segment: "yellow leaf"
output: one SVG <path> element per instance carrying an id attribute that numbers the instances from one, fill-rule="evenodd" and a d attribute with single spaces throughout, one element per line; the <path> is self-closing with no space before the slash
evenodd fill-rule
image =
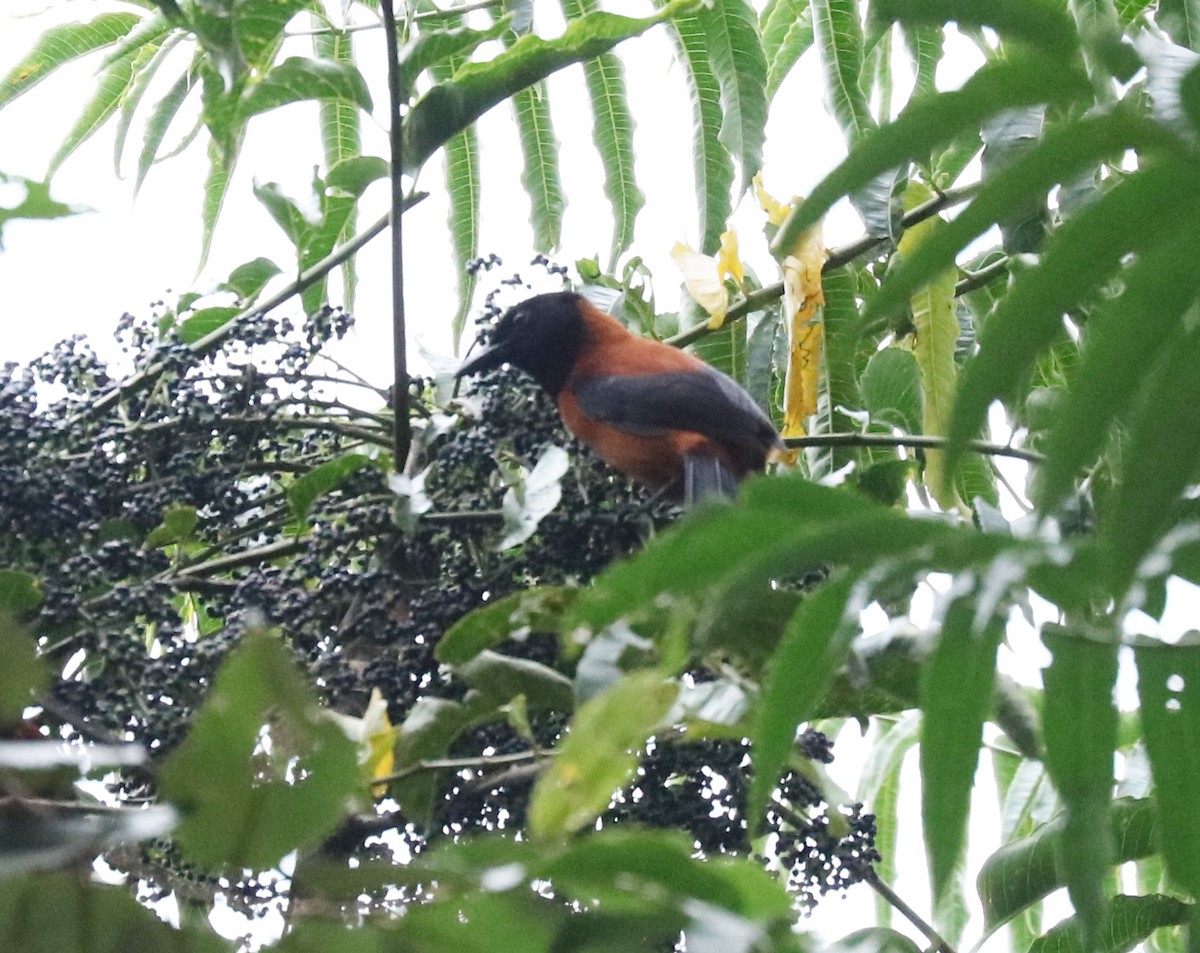
<path id="1" fill-rule="evenodd" d="M 739 256 L 739 249 L 736 229 L 730 228 L 721 235 L 721 242 L 717 257 L 717 269 L 721 280 L 731 279 L 738 289 L 744 293 L 745 278 L 743 266 Z"/>
<path id="2" fill-rule="evenodd" d="M 761 171 L 753 177 L 753 184 L 756 196 L 762 209 L 767 215 L 769 224 L 777 228 L 782 224 L 792 209 L 792 204 L 781 203 L 769 194 L 763 186 L 762 175 Z"/>
<path id="3" fill-rule="evenodd" d="M 372 692 L 366 709 L 361 719 L 329 711 L 330 717 L 340 725 L 348 738 L 358 745 L 358 762 L 366 779 L 371 781 L 391 775 L 394 770 L 394 750 L 399 730 L 391 724 L 386 703 L 377 687 Z M 388 789 L 386 784 L 372 785 L 372 794 L 376 797 L 383 797 Z"/>
<path id="4" fill-rule="evenodd" d="M 685 286 L 691 296 L 710 316 L 709 328 L 717 329 L 722 325 L 729 305 L 729 295 L 724 283 L 716 260 L 693 250 L 678 241 L 670 253 L 682 273 Z"/>
<path id="5" fill-rule="evenodd" d="M 820 309 L 823 304 L 822 271 L 827 255 L 820 224 L 802 234 L 793 251 L 783 260 L 784 284 L 784 305 L 789 335 L 789 357 L 785 381 L 785 416 L 783 434 L 784 438 L 802 436 L 806 433 L 805 420 L 818 410 L 818 393 L 824 338 Z"/>

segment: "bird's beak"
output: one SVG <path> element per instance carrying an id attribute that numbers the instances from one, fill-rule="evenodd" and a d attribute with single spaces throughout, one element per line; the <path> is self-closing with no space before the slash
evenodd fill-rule
<path id="1" fill-rule="evenodd" d="M 472 359 L 463 364 L 455 373 L 456 379 L 494 369 L 508 360 L 503 345 L 494 345 L 486 348 Z"/>

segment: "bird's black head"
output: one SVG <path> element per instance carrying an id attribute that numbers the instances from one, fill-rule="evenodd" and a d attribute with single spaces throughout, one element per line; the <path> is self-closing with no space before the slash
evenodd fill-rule
<path id="1" fill-rule="evenodd" d="M 539 295 L 517 304 L 504 314 L 493 329 L 488 347 L 458 370 L 455 376 L 460 377 L 493 369 L 508 362 L 528 373 L 547 391 L 555 397 L 561 391 L 585 343 L 586 329 L 580 309 L 583 299 L 573 292 L 560 292 Z"/>

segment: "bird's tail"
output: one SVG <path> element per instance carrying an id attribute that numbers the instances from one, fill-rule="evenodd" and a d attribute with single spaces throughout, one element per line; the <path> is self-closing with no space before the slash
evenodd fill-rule
<path id="1" fill-rule="evenodd" d="M 693 505 L 709 497 L 718 496 L 732 497 L 737 495 L 738 482 L 733 473 L 716 458 L 708 454 L 687 453 L 683 455 L 684 473 L 684 505 Z"/>

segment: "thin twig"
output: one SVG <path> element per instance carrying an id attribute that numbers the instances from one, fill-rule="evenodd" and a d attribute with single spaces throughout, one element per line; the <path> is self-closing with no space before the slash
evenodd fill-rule
<path id="1" fill-rule="evenodd" d="M 867 883 L 910 922 L 930 941 L 933 949 L 942 953 L 956 953 L 955 948 L 939 934 L 937 930 L 908 905 L 888 884 L 881 880 L 874 871 L 870 870 L 865 878 Z"/>
<path id="2" fill-rule="evenodd" d="M 413 775 L 429 771 L 481 769 L 532 762 L 554 755 L 549 751 L 525 751 L 516 753 L 464 758 L 424 759 L 416 762 L 392 774 L 372 779 L 372 784 L 383 784 L 405 779 Z"/>
<path id="3" fill-rule="evenodd" d="M 931 435 L 899 435 L 868 433 L 834 433 L 791 438 L 784 440 L 789 448 L 818 447 L 890 447 L 903 446 L 932 449 L 941 449 L 950 446 L 950 440 L 946 437 Z M 1043 463 L 1045 458 L 1041 453 L 1008 445 L 992 443 L 980 440 L 970 440 L 962 444 L 966 449 L 986 455 L 1011 457 L 1032 463 Z"/>
<path id="4" fill-rule="evenodd" d="M 967 200 L 975 191 L 974 185 L 961 189 L 946 191 L 908 212 L 901 220 L 901 229 L 907 229 L 935 215 L 944 209 Z M 823 267 L 823 273 L 844 266 L 875 249 L 891 243 L 891 239 L 866 236 L 850 244 L 831 251 Z M 725 318 L 725 323 L 738 319 L 763 308 L 783 296 L 783 282 L 778 282 L 752 293 L 729 309 Z M 712 332 L 707 323 L 701 323 L 668 339 L 665 343 L 684 348 Z"/>
<path id="5" fill-rule="evenodd" d="M 409 376 L 407 367 L 403 264 L 402 215 L 404 198 L 403 187 L 403 133 L 401 125 L 401 83 L 399 57 L 399 42 L 393 0 L 382 0 L 380 7 L 385 28 L 390 116 L 390 174 L 392 205 L 391 251 L 392 261 L 392 322 L 394 370 L 392 395 L 393 415 L 392 446 L 394 471 L 404 473 L 413 440 L 409 410 Z"/>
<path id="6" fill-rule="evenodd" d="M 955 295 L 960 296 L 982 287 L 1007 274 L 1011 262 L 1008 257 L 1004 257 L 974 272 L 969 272 L 956 284 Z"/>
<path id="7" fill-rule="evenodd" d="M 266 314 L 301 292 L 341 265 L 386 228 L 392 216 L 390 211 L 366 229 L 332 251 L 329 255 L 306 270 L 294 281 L 272 296 L 241 311 L 223 325 L 188 346 L 195 356 L 206 355 L 234 333 L 241 323 L 252 316 Z M 123 397 L 153 384 L 166 369 L 167 365 L 160 361 L 155 361 L 131 376 L 78 412 L 68 423 L 68 429 L 86 419 L 109 409 Z M 427 196 L 422 193 L 410 196 L 405 202 L 404 210 L 411 208 Z"/>

